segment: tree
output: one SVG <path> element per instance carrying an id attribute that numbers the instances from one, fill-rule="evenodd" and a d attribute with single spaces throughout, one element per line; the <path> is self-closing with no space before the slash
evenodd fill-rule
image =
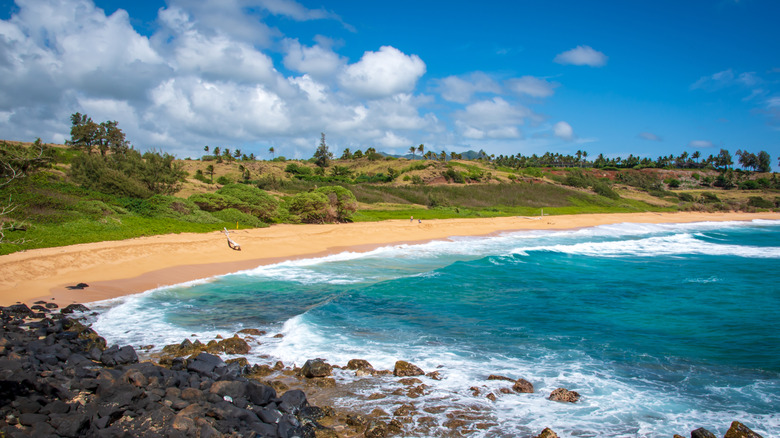
<path id="1" fill-rule="evenodd" d="M 215 147 L 213 150 L 213 155 L 217 157 L 219 157 L 221 152 L 221 148 L 219 147 Z"/>
<path id="2" fill-rule="evenodd" d="M 325 140 L 325 133 L 321 133 L 321 141 L 319 146 L 315 152 L 313 158 L 315 159 L 315 163 L 319 168 L 324 168 L 329 166 L 330 162 L 333 158 L 333 154 L 329 150 Z"/>
<path id="3" fill-rule="evenodd" d="M 760 151 L 757 156 L 757 171 L 764 173 L 771 172 L 771 158 L 769 154 L 765 151 Z"/>
<path id="4" fill-rule="evenodd" d="M 71 140 L 65 142 L 73 148 L 91 154 L 95 148 L 104 156 L 110 151 L 113 153 L 122 153 L 130 147 L 122 130 L 118 128 L 118 123 L 115 121 L 108 121 L 98 124 L 94 122 L 85 114 L 83 115 L 77 112 L 71 115 Z"/>
<path id="5" fill-rule="evenodd" d="M 274 159 L 275 149 L 272 145 L 268 150 L 268 151 L 272 156 L 272 160 Z"/>
<path id="6" fill-rule="evenodd" d="M 416 147 L 415 146 L 411 146 L 409 150 L 412 154 L 413 156 L 412 160 L 416 159 L 415 158 Z"/>
<path id="7" fill-rule="evenodd" d="M 236 149 L 233 153 L 234 158 L 238 159 L 242 156 L 242 152 L 241 149 Z"/>
<path id="8" fill-rule="evenodd" d="M 49 163 L 51 150 L 42 143 L 38 138 L 30 148 L 19 145 L 14 145 L 4 142 L 0 142 L 0 191 L 9 188 L 16 182 L 24 178 L 29 174 Z M 8 218 L 16 209 L 17 205 L 12 202 L 10 194 L 7 203 L 0 201 L 0 244 L 24 244 L 27 239 L 6 240 L 6 232 L 19 228 L 19 223 Z"/>
<path id="9" fill-rule="evenodd" d="M 343 160 L 350 160 L 353 158 L 353 154 L 351 152 L 349 148 L 345 148 L 340 159 Z"/>
<path id="10" fill-rule="evenodd" d="M 209 146 L 207 145 L 205 146 L 204 147 L 204 151 L 207 152 L 209 151 Z"/>
<path id="11" fill-rule="evenodd" d="M 423 155 L 424 149 L 424 144 L 420 144 L 417 148 L 417 151 L 420 152 L 422 158 Z"/>
<path id="12" fill-rule="evenodd" d="M 722 167 L 724 170 L 729 168 L 733 163 L 732 157 L 728 150 L 724 149 L 720 149 L 719 154 L 715 158 L 715 162 L 714 164 L 718 167 Z"/>
<path id="13" fill-rule="evenodd" d="M 213 185 L 214 167 L 214 166 L 210 164 L 209 164 L 206 169 L 206 171 L 210 176 L 210 180 Z"/>

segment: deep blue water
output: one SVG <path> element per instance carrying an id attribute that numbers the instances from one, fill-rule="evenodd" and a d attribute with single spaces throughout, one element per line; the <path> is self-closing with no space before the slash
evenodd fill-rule
<path id="1" fill-rule="evenodd" d="M 94 327 L 112 343 L 165 345 L 195 334 L 204 341 L 217 334 L 228 335 L 243 327 L 258 327 L 270 331 L 252 350 L 252 358 L 265 364 L 271 358 L 301 365 L 306 359 L 318 357 L 343 366 L 351 358 L 365 358 L 377 368 L 392 369 L 395 360 L 408 360 L 428 371 L 439 369 L 444 380 L 431 382 L 430 402 L 446 398 L 456 404 L 480 406 L 499 424 L 483 436 L 535 435 L 548 426 L 563 436 L 670 436 L 704 426 L 722 437 L 732 420 L 739 420 L 768 438 L 780 430 L 780 288 L 776 279 L 780 261 L 780 221 L 745 222 L 649 225 L 622 224 L 569 231 L 512 233 L 489 238 L 458 238 L 419 245 L 400 245 L 360 254 L 354 253 L 283 263 L 101 304 L 101 314 Z M 495 403 L 471 395 L 471 385 L 499 389 L 498 383 L 484 380 L 490 373 L 531 380 L 537 391 L 531 395 L 503 396 Z M 558 386 L 578 391 L 583 399 L 575 405 L 554 403 L 544 398 Z M 372 403 L 342 399 L 343 406 L 387 408 L 400 401 L 389 398 Z"/>

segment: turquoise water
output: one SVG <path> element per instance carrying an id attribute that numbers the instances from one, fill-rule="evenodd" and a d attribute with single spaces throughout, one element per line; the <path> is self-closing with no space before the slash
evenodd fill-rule
<path id="1" fill-rule="evenodd" d="M 269 330 L 253 348 L 250 359 L 263 364 L 275 359 L 299 365 L 315 356 L 343 366 L 351 358 L 365 358 L 377 368 L 392 369 L 395 360 L 409 360 L 427 371 L 440 370 L 442 381 L 426 381 L 432 393 L 414 403 L 446 403 L 479 408 L 498 424 L 481 436 L 535 435 L 548 426 L 563 436 L 629 436 L 666 437 L 704 427 L 722 437 L 732 420 L 739 420 L 768 438 L 780 429 L 780 288 L 776 280 L 780 261 L 780 221 L 679 224 L 621 224 L 568 231 L 520 232 L 485 238 L 458 238 L 425 244 L 393 246 L 364 253 L 345 253 L 323 258 L 287 262 L 99 304 L 100 315 L 93 326 L 112 343 L 165 345 L 195 335 L 204 340 L 248 326 Z M 524 378 L 535 384 L 536 394 L 502 395 L 496 403 L 471 395 L 471 385 L 497 391 L 501 383 L 485 380 L 490 373 Z M 345 407 L 392 410 L 398 402 L 391 397 L 370 403 L 358 397 L 339 401 Z M 550 402 L 544 398 L 558 386 L 578 391 L 583 399 L 575 405 Z M 392 378 L 374 385 L 393 389 Z"/>

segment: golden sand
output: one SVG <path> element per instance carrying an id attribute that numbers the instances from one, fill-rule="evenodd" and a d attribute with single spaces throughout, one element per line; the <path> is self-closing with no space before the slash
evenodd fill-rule
<path id="1" fill-rule="evenodd" d="M 680 212 L 674 213 L 592 214 L 535 217 L 516 217 L 411 221 L 407 219 L 343 224 L 309 225 L 275 225 L 268 228 L 230 231 L 230 237 L 241 246 L 241 252 L 229 248 L 222 232 L 173 234 L 32 250 L 0 256 L 0 305 L 6 306 L 18 302 L 31 303 L 39 299 L 54 300 L 61 305 L 90 302 L 141 292 L 155 288 L 229 273 L 290 259 L 313 257 L 345 251 L 363 251 L 392 244 L 446 239 L 455 236 L 482 236 L 507 231 L 554 229 L 569 229 L 616 223 L 681 223 L 707 221 L 744 221 L 756 219 L 780 220 L 780 213 L 713 213 Z M 83 282 L 90 286 L 81 290 L 70 290 L 65 287 Z"/>

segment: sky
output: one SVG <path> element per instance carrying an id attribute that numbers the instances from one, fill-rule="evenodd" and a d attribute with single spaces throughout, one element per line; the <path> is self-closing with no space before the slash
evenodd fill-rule
<path id="1" fill-rule="evenodd" d="M 720 149 L 770 152 L 775 170 L 780 156 L 780 2 L 776 0 L 606 0 L 426 1 L 305 0 L 0 0 L 0 139 L 62 143 L 70 138 L 70 115 L 79 111 L 97 122 L 115 120 L 137 150 L 163 150 L 181 158 L 202 156 L 205 146 L 227 148 L 269 159 L 269 148 L 288 158 L 310 158 L 325 132 L 329 149 L 338 156 L 346 148 L 403 154 L 419 144 L 434 152 L 484 151 L 497 155 L 587 152 L 592 159 L 601 152 L 608 157 L 678 155 L 685 151 L 716 155 Z"/>

